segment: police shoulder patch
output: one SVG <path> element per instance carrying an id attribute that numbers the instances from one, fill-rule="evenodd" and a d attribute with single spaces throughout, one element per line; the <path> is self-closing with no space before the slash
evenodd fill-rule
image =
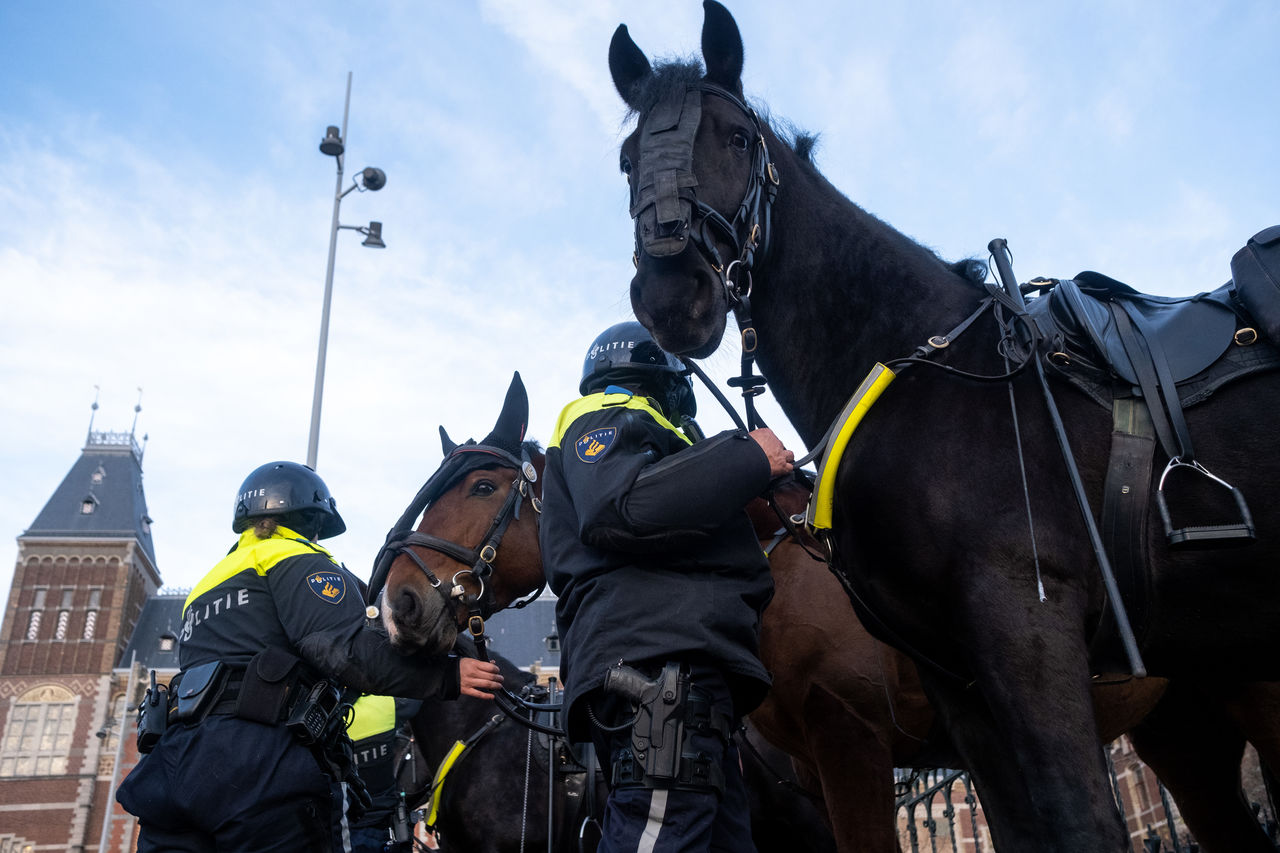
<path id="1" fill-rule="evenodd" d="M 306 578 L 310 589 L 316 596 L 327 603 L 336 605 L 343 600 L 346 590 L 346 580 L 341 572 L 330 571 L 314 572 Z"/>
<path id="2" fill-rule="evenodd" d="M 602 458 L 608 451 L 617 437 L 617 427 L 602 427 L 590 431 L 581 436 L 575 443 L 575 452 L 580 460 L 587 463 L 593 463 Z"/>

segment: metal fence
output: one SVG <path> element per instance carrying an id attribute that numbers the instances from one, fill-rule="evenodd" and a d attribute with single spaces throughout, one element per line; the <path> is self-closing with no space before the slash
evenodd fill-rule
<path id="1" fill-rule="evenodd" d="M 898 770 L 897 824 L 900 849 L 913 853 L 977 853 L 994 850 L 977 793 L 967 773 L 962 771 L 941 769 L 924 771 Z M 1126 739 L 1119 739 L 1104 750 L 1113 785 L 1113 793 L 1130 833 L 1134 853 L 1198 853 L 1200 848 L 1183 823 L 1171 797 L 1149 768 L 1137 759 Z M 1243 790 L 1261 826 L 1274 843 L 1280 843 L 1280 822 L 1277 817 L 1274 781 L 1261 768 L 1253 749 L 1249 749 L 1242 767 Z"/>

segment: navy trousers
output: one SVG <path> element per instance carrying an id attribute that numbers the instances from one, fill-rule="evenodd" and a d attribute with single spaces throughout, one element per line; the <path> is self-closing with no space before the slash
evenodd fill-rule
<path id="1" fill-rule="evenodd" d="M 722 798 L 711 792 L 695 792 L 665 789 L 623 788 L 612 791 L 607 802 L 602 829 L 603 838 L 598 853 L 704 853 L 709 850 L 727 853 L 754 853 L 755 849 L 751 836 L 747 797 L 736 750 L 731 746 L 724 750 L 722 765 L 725 772 L 726 789 Z"/>
<path id="2" fill-rule="evenodd" d="M 197 726 L 178 725 L 169 729 L 155 748 L 129 773 L 117 792 L 117 801 L 140 820 L 138 853 L 236 851 L 243 853 L 326 853 L 332 850 L 333 785 L 312 754 L 282 726 L 262 724 L 216 714 Z"/>
<path id="3" fill-rule="evenodd" d="M 617 787 L 610 790 L 601 827 L 602 840 L 597 853 L 706 853 L 712 851 L 727 853 L 755 853 L 750 827 L 749 804 L 736 748 L 713 732 L 699 732 L 690 736 L 689 745 L 719 765 L 724 772 L 725 788 L 722 796 L 711 790 L 691 791 L 665 788 Z M 722 677 L 716 672 L 703 669 L 694 672 L 694 683 L 711 697 L 713 709 L 734 720 L 731 697 Z M 598 755 L 614 758 L 621 749 L 630 747 L 631 731 L 609 733 L 598 729 L 594 738 Z M 606 766 L 606 779 L 611 772 Z"/>

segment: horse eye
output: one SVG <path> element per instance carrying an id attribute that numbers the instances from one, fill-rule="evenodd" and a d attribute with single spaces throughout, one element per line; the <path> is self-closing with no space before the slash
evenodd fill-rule
<path id="1" fill-rule="evenodd" d="M 632 165 L 630 159 L 626 157 L 622 157 L 620 163 L 620 170 L 624 175 L 629 177 L 632 171 Z"/>
<path id="2" fill-rule="evenodd" d="M 740 151 L 746 151 L 749 145 L 750 141 L 749 137 L 746 132 L 742 130 L 738 130 L 732 134 L 729 141 L 731 146 Z"/>
<path id="3" fill-rule="evenodd" d="M 490 482 L 486 480 L 480 480 L 472 487 L 472 494 L 476 496 L 485 497 L 493 494 L 496 490 L 495 486 Z"/>

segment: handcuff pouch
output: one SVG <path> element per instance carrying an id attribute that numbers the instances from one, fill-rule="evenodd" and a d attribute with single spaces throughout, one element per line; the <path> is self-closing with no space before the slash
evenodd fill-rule
<path id="1" fill-rule="evenodd" d="M 207 716 L 219 699 L 227 677 L 228 669 L 222 661 L 213 661 L 183 670 L 178 680 L 176 721 L 192 724 L 199 723 Z"/>

